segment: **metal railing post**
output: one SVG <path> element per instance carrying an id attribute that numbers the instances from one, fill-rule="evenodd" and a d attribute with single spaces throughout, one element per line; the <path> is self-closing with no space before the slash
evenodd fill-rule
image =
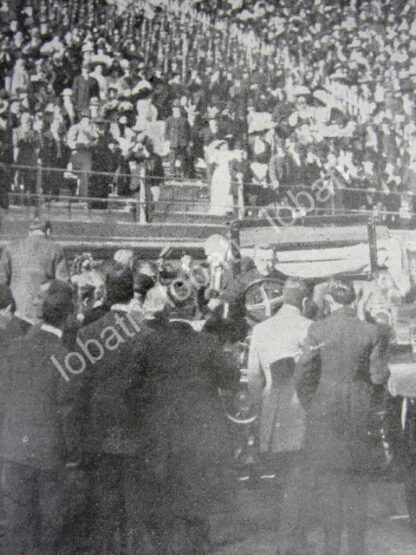
<path id="1" fill-rule="evenodd" d="M 238 182 L 237 193 L 237 205 L 238 203 L 237 210 L 237 219 L 243 219 L 244 215 L 244 189 L 243 184 L 242 182 Z"/>
<path id="2" fill-rule="evenodd" d="M 369 248 L 370 260 L 370 264 L 371 278 L 373 279 L 377 277 L 378 273 L 378 266 L 377 243 L 376 226 L 374 217 L 372 215 L 368 221 L 367 227 L 368 231 Z"/>
<path id="3" fill-rule="evenodd" d="M 42 170 L 42 165 L 40 161 L 39 161 L 37 165 L 36 174 L 36 183 L 35 206 L 35 214 L 38 218 L 40 216 L 41 208 L 42 183 L 42 177 L 43 179 Z"/>
<path id="4" fill-rule="evenodd" d="M 240 224 L 238 220 L 231 223 L 230 228 L 231 249 L 233 260 L 233 275 L 235 276 L 241 274 L 241 260 L 240 229 Z"/>
<path id="5" fill-rule="evenodd" d="M 139 223 L 148 223 L 148 205 L 147 192 L 145 184 L 143 179 L 140 185 L 139 200 Z"/>

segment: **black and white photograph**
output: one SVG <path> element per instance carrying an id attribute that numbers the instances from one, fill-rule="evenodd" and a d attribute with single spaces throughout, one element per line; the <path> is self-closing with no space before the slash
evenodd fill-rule
<path id="1" fill-rule="evenodd" d="M 416 0 L 0 0 L 0 555 L 416 555 Z"/>

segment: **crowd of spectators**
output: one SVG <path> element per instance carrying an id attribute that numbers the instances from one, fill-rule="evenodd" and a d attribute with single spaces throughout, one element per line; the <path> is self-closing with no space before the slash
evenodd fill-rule
<path id="1" fill-rule="evenodd" d="M 377 1 L 307 0 L 300 3 L 234 0 L 210 2 L 199 0 L 158 0 L 123 2 L 87 0 L 70 0 L 64 3 L 26 0 L 17 3 L 1 2 L 0 91 L 0 161 L 9 169 L 8 186 L 15 191 L 36 192 L 36 172 L 23 167 L 43 163 L 43 193 L 57 197 L 64 181 L 80 196 L 107 197 L 110 192 L 126 197 L 136 195 L 144 178 L 152 185 L 153 200 L 157 200 L 164 175 L 163 159 L 170 177 L 192 179 L 203 173 L 211 186 L 211 214 L 227 214 L 237 202 L 238 183 L 243 185 L 243 196 L 246 206 L 290 202 L 297 190 L 312 189 L 316 181 L 328 179 L 337 192 L 324 202 L 332 211 L 382 208 L 397 213 L 405 201 L 402 192 L 413 193 L 416 186 L 415 170 L 416 134 L 414 101 L 416 32 L 415 7 L 398 0 Z M 10 165 L 24 166 L 16 172 Z"/>

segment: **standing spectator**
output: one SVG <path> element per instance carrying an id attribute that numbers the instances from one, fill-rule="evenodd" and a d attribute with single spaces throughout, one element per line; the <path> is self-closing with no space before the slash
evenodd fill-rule
<path id="1" fill-rule="evenodd" d="M 212 176 L 215 168 L 215 163 L 211 159 L 212 145 L 215 141 L 219 141 L 223 138 L 220 131 L 219 127 L 218 120 L 215 116 L 210 116 L 208 120 L 208 124 L 201 130 L 201 134 L 205 161 L 206 166 L 207 178 L 208 183 L 211 183 Z"/>
<path id="2" fill-rule="evenodd" d="M 98 137 L 92 149 L 92 163 L 91 168 L 92 172 L 99 172 L 96 174 L 92 173 L 89 182 L 89 191 L 88 196 L 98 199 L 107 199 L 110 191 L 110 184 L 112 183 L 117 164 L 116 147 L 115 141 L 109 131 L 108 126 L 103 118 L 98 116 L 94 121 L 97 131 Z M 89 207 L 94 208 L 103 209 L 107 207 L 107 203 L 103 202 L 91 202 Z"/>
<path id="3" fill-rule="evenodd" d="M 89 72 L 89 68 L 87 64 L 83 64 L 81 70 L 81 74 L 74 78 L 72 89 L 72 100 L 75 110 L 77 118 L 80 119 L 82 113 L 89 109 L 90 101 L 92 97 L 99 97 L 100 93 L 99 84 L 98 86 L 97 80 L 90 76 Z"/>
<path id="4" fill-rule="evenodd" d="M 62 341 L 63 331 L 67 318 L 73 310 L 71 288 L 66 284 L 54 281 L 50 285 L 42 305 L 43 325 L 32 328 L 24 337 L 16 339 L 10 346 L 0 365 L 0 370 L 2 381 L 1 404 L 6 407 L 3 431 L 2 456 L 4 460 L 2 471 L 2 483 L 6 524 L 6 544 L 4 551 L 8 553 L 35 553 L 52 554 L 58 552 L 62 535 L 65 504 L 62 488 L 62 470 L 66 465 L 75 467 L 80 461 L 78 424 L 80 416 L 76 408 L 76 380 L 66 382 L 53 363 L 53 358 L 63 362 L 68 353 Z"/>
<path id="5" fill-rule="evenodd" d="M 28 92 L 30 85 L 30 80 L 25 61 L 20 55 L 16 61 L 13 68 L 11 77 L 10 90 L 11 94 L 14 94 L 20 91 Z"/>
<path id="6" fill-rule="evenodd" d="M 107 98 L 108 82 L 106 77 L 103 73 L 103 64 L 98 64 L 94 66 L 94 71 L 90 73 L 90 77 L 94 79 L 98 83 L 99 91 L 99 97 L 102 102 Z"/>
<path id="7" fill-rule="evenodd" d="M 179 161 L 180 165 L 180 174 L 182 177 L 187 176 L 188 171 L 187 156 L 187 151 L 190 140 L 190 128 L 188 120 L 182 113 L 179 103 L 174 103 L 172 110 L 172 114 L 166 121 L 166 138 L 170 144 L 170 152 L 169 156 L 170 162 L 170 171 L 173 176 L 177 175 L 176 168 L 176 162 Z"/>
<path id="8" fill-rule="evenodd" d="M 62 91 L 62 113 L 65 124 L 68 127 L 75 123 L 75 116 L 76 116 L 72 99 L 72 89 L 67 88 Z"/>
<path id="9" fill-rule="evenodd" d="M 112 123 L 110 129 L 113 136 L 116 141 L 117 147 L 118 162 L 117 171 L 117 192 L 119 196 L 128 196 L 132 193 L 130 187 L 131 179 L 130 162 L 132 158 L 132 154 L 136 140 L 136 134 L 128 125 L 128 120 L 125 114 L 119 116 L 118 123 Z"/>
<path id="10" fill-rule="evenodd" d="M 161 157 L 155 151 L 153 143 L 150 139 L 145 139 L 145 145 L 148 155 L 146 162 L 146 166 L 145 177 L 147 185 L 150 189 L 153 203 L 157 203 L 160 198 L 160 189 L 164 181 L 164 170 Z"/>
<path id="11" fill-rule="evenodd" d="M 33 118 L 28 112 L 22 113 L 21 124 L 15 131 L 14 135 L 15 157 L 15 163 L 19 165 L 26 166 L 18 169 L 18 183 L 25 192 L 35 196 L 36 193 L 37 165 L 39 149 L 41 144 L 40 134 L 33 129 Z M 35 199 L 31 199 L 32 204 Z"/>
<path id="12" fill-rule="evenodd" d="M 165 297 L 153 304 L 162 312 L 154 314 L 155 318 L 151 324 L 154 333 L 150 334 L 146 342 L 146 373 L 143 378 L 144 419 L 138 434 L 144 439 L 145 450 L 143 454 L 146 462 L 142 469 L 144 509 L 144 522 L 152 532 L 153 552 L 158 552 L 160 545 L 163 552 L 192 553 L 208 553 L 212 548 L 215 540 L 210 533 L 210 516 L 215 511 L 220 511 L 224 522 L 234 519 L 233 492 L 234 485 L 228 428 L 217 392 L 218 388 L 234 391 L 238 385 L 239 373 L 236 365 L 231 365 L 225 356 L 218 341 L 204 332 L 196 333 L 187 322 L 168 322 L 164 314 Z"/>
<path id="13" fill-rule="evenodd" d="M 92 166 L 92 151 L 97 139 L 97 134 L 95 126 L 91 123 L 89 111 L 85 111 L 81 113 L 81 118 L 80 122 L 72 126 L 68 131 L 67 142 L 68 146 L 71 150 L 71 158 L 72 168 L 75 173 L 79 172 L 79 194 L 82 198 L 88 196 L 89 179 Z"/>
<path id="14" fill-rule="evenodd" d="M 305 440 L 305 464 L 300 504 L 301 514 L 299 520 L 293 521 L 293 534 L 301 540 L 305 540 L 307 532 L 307 514 L 312 508 L 312 490 L 319 486 L 322 517 L 325 541 L 322 553 L 326 555 L 339 555 L 341 551 L 341 538 L 344 516 L 348 533 L 349 553 L 359 555 L 366 553 L 365 542 L 367 519 L 368 472 L 372 470 L 374 459 L 372 440 L 367 432 L 374 386 L 386 383 L 389 374 L 387 364 L 383 357 L 377 328 L 371 324 L 359 320 L 353 307 L 356 298 L 353 284 L 341 279 L 334 279 L 329 283 L 325 299 L 330 314 L 327 318 L 313 323 L 310 327 L 299 367 L 297 391 L 300 399 L 307 412 Z M 316 489 L 313 497 L 318 500 Z"/>
<path id="15" fill-rule="evenodd" d="M 42 174 L 42 181 L 44 194 L 48 196 L 50 195 L 56 199 L 59 195 L 59 185 L 62 173 L 53 169 L 59 167 L 59 146 L 55 136 L 51 129 L 52 121 L 50 114 L 45 114 L 45 115 L 41 137 L 41 145 L 39 155 L 43 167 Z"/>
<path id="16" fill-rule="evenodd" d="M 210 214 L 217 215 L 224 215 L 233 213 L 234 209 L 234 203 L 235 193 L 233 185 L 231 162 L 238 158 L 238 152 L 230 151 L 227 141 L 217 141 L 215 145 L 212 149 L 210 161 L 214 166 L 214 170 L 212 174 L 211 184 L 210 207 Z"/>
<path id="17" fill-rule="evenodd" d="M 55 243 L 49 239 L 51 228 L 50 224 L 47 220 L 36 218 L 31 223 L 29 229 L 29 236 L 21 240 L 6 246 L 3 250 L 0 262 L 0 284 L 8 285 L 11 289 L 17 305 L 17 315 L 30 322 L 36 322 L 39 318 L 34 305 L 35 297 L 41 285 L 51 280 L 56 279 L 69 282 L 69 271 L 65 256 L 61 248 Z"/>
<path id="18" fill-rule="evenodd" d="M 287 459 L 287 468 L 292 467 L 303 441 L 305 418 L 304 412 L 296 396 L 294 376 L 295 364 L 301 353 L 301 347 L 306 338 L 311 321 L 302 315 L 304 305 L 311 291 L 303 281 L 289 278 L 284 285 L 283 294 L 284 304 L 275 315 L 254 327 L 250 345 L 248 365 L 248 384 L 254 404 L 260 404 L 260 453 L 264 456 L 266 465 L 272 454 L 278 453 Z M 282 508 L 281 519 L 284 512 Z"/>
<path id="19" fill-rule="evenodd" d="M 158 111 L 155 105 L 153 104 L 151 96 L 147 96 L 149 97 L 138 99 L 136 106 L 137 116 L 135 126 L 136 131 L 147 131 L 151 123 L 157 120 Z"/>
<path id="20" fill-rule="evenodd" d="M 143 508 L 154 492 L 148 490 L 148 497 L 141 486 L 143 473 L 148 466 L 141 437 L 143 406 L 140 397 L 140 384 L 142 379 L 144 350 L 143 341 L 144 333 L 129 311 L 134 292 L 133 285 L 133 272 L 119 267 L 108 274 L 106 280 L 107 300 L 111 308 L 104 316 L 82 329 L 79 340 L 88 349 L 88 341 L 98 346 L 97 338 L 103 338 L 110 330 L 114 330 L 113 339 L 108 335 L 104 354 L 87 358 L 91 361 L 95 360 L 85 372 L 88 419 L 86 429 L 85 448 L 93 466 L 93 489 L 94 517 L 92 535 L 92 549 L 94 553 L 120 553 L 123 542 L 129 554 L 145 552 L 143 519 L 145 515 Z M 116 349 L 114 341 L 119 343 Z"/>

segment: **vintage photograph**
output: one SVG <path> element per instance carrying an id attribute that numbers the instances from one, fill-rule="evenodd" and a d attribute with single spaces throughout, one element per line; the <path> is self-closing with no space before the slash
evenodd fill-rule
<path id="1" fill-rule="evenodd" d="M 416 555 L 416 0 L 0 0 L 0 555 Z"/>

